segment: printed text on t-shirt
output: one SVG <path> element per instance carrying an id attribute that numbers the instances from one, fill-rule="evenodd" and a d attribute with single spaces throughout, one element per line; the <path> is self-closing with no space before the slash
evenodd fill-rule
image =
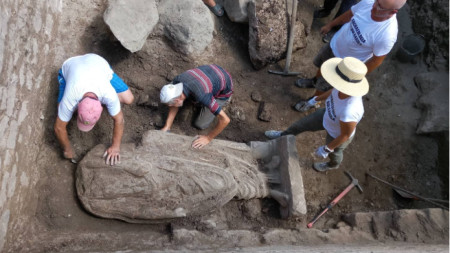
<path id="1" fill-rule="evenodd" d="M 356 22 L 355 23 L 355 19 L 352 18 L 351 21 L 351 31 L 356 43 L 360 45 L 361 45 L 366 42 L 366 41 L 362 35 L 360 30 Z"/>
<path id="2" fill-rule="evenodd" d="M 326 101 L 326 105 L 327 109 L 326 110 L 328 113 L 329 118 L 334 121 L 335 121 L 336 117 L 336 115 L 334 105 L 334 101 L 333 96 L 330 96 L 330 99 Z"/>

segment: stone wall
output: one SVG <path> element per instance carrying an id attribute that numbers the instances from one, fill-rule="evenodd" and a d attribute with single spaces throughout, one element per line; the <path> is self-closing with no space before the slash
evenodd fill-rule
<path id="1" fill-rule="evenodd" d="M 40 146 L 43 142 L 44 126 L 48 119 L 44 119 L 44 111 L 47 106 L 47 96 L 50 80 L 50 72 L 52 68 L 46 67 L 54 61 L 54 39 L 61 10 L 62 1 L 56 0 L 38 0 L 34 1 L 12 0 L 1 0 L 0 5 L 0 148 L 0 252 L 17 251 L 33 230 L 30 222 L 34 217 L 38 199 L 37 193 L 35 189 L 40 177 L 36 164 L 40 156 Z"/>
<path id="2" fill-rule="evenodd" d="M 444 70 L 448 70 L 449 54 L 449 2 L 446 0 L 417 0 L 413 1 L 408 1 L 408 3 L 411 7 L 411 13 L 413 28 L 415 32 L 424 35 L 427 45 L 425 48 L 425 61 L 430 66 L 437 67 L 440 65 L 444 65 Z"/>

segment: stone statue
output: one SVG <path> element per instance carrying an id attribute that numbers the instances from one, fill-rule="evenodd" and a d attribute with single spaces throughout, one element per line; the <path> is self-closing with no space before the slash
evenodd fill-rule
<path id="1" fill-rule="evenodd" d="M 215 139 L 208 147 L 200 150 L 191 148 L 192 137 L 152 130 L 147 132 L 143 137 L 142 144 L 137 147 L 133 144 L 122 144 L 121 149 L 121 163 L 114 166 L 106 165 L 101 158 L 105 148 L 103 145 L 98 145 L 86 155 L 79 164 L 76 174 L 76 186 L 78 195 L 85 209 L 100 217 L 120 219 L 132 223 L 145 223 L 163 221 L 168 219 L 207 214 L 221 207 L 232 199 L 246 199 L 272 197 L 280 203 L 281 216 L 285 218 L 305 214 L 306 210 L 300 166 L 299 166 L 294 136 L 288 136 L 266 142 L 251 142 L 250 147 L 245 144 Z"/>

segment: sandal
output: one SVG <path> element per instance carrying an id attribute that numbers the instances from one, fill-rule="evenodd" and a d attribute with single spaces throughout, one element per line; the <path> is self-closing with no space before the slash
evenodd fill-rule
<path id="1" fill-rule="evenodd" d="M 217 4 L 216 5 L 212 7 L 208 6 L 208 7 L 215 15 L 219 17 L 223 16 L 224 12 L 224 10 L 221 5 Z"/>

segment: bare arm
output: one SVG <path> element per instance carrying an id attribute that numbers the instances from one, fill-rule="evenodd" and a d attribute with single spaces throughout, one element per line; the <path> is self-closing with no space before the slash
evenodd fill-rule
<path id="1" fill-rule="evenodd" d="M 74 153 L 71 147 L 67 132 L 67 126 L 68 122 L 66 122 L 62 121 L 59 117 L 57 117 L 55 122 L 54 127 L 55 134 L 61 146 L 62 146 L 64 158 L 71 159 L 75 158 Z"/>
<path id="2" fill-rule="evenodd" d="M 327 145 L 327 146 L 330 150 L 334 150 L 334 149 L 342 144 L 349 139 L 355 128 L 356 128 L 357 122 L 344 122 L 340 121 L 341 134 Z"/>
<path id="3" fill-rule="evenodd" d="M 170 106 L 169 105 L 169 110 L 165 125 L 161 130 L 163 131 L 167 131 L 170 130 L 176 115 L 177 115 L 179 108 L 180 107 Z"/>
<path id="4" fill-rule="evenodd" d="M 218 121 L 215 127 L 206 135 L 202 135 L 193 141 L 192 146 L 194 148 L 201 148 L 208 144 L 208 143 L 224 130 L 227 125 L 229 124 L 230 120 L 226 113 L 225 113 L 222 109 L 218 115 L 217 114 L 218 120 Z"/>
<path id="5" fill-rule="evenodd" d="M 112 145 L 107 149 L 105 153 L 106 159 L 106 163 L 112 165 L 117 164 L 115 163 L 120 162 L 120 147 L 122 136 L 123 136 L 124 124 L 123 112 L 121 110 L 118 114 L 112 117 L 114 121 L 114 127 L 113 132 Z"/>
<path id="6" fill-rule="evenodd" d="M 331 89 L 323 93 L 315 98 L 316 101 L 322 101 L 327 99 L 330 95 L 333 89 Z"/>
<path id="7" fill-rule="evenodd" d="M 376 69 L 377 67 L 381 65 L 384 60 L 386 56 L 386 55 L 381 56 L 377 56 L 373 55 L 372 58 L 371 58 L 365 62 L 366 65 L 368 69 L 368 72 L 366 73 L 369 73 Z"/>
<path id="8" fill-rule="evenodd" d="M 321 34 L 325 34 L 329 32 L 333 27 L 340 25 L 342 25 L 350 21 L 353 16 L 353 14 L 351 10 L 349 10 L 347 11 L 338 17 L 327 24 L 321 28 Z"/>

